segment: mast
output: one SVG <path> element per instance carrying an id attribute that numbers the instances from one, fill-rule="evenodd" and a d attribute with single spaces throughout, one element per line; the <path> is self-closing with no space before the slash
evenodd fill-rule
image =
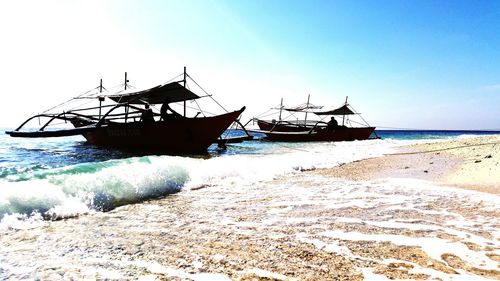
<path id="1" fill-rule="evenodd" d="M 283 98 L 281 98 L 280 109 L 279 116 L 279 120 L 277 121 L 281 121 L 281 118 L 283 106 Z"/>
<path id="2" fill-rule="evenodd" d="M 127 77 L 127 72 L 125 72 L 125 76 L 124 89 L 127 90 L 127 88 L 128 84 L 127 84 L 129 81 Z M 125 122 L 127 119 L 129 109 L 129 105 L 128 103 L 125 107 Z"/>
<path id="3" fill-rule="evenodd" d="M 186 91 L 184 91 L 184 100 L 183 104 L 184 110 L 184 117 L 186 117 Z M 183 85 L 185 89 L 186 87 L 186 66 L 184 66 Z"/>
<path id="4" fill-rule="evenodd" d="M 99 120 L 101 117 L 101 113 L 102 101 L 105 99 L 102 97 L 97 98 L 99 99 Z M 99 93 L 102 93 L 103 86 L 102 85 L 102 79 L 100 79 Z"/>
<path id="5" fill-rule="evenodd" d="M 345 117 L 345 113 L 343 116 L 342 122 L 342 126 L 344 126 Z M 348 95 L 347 97 L 346 95 L 345 104 L 347 106 Z"/>
<path id="6" fill-rule="evenodd" d="M 127 78 L 127 72 L 125 72 L 125 76 L 124 89 L 127 90 L 127 84 L 129 81 Z"/>
<path id="7" fill-rule="evenodd" d="M 307 112 L 309 105 L 310 98 L 310 94 L 309 93 L 307 101 L 305 115 L 304 124 L 306 127 L 307 123 Z"/>

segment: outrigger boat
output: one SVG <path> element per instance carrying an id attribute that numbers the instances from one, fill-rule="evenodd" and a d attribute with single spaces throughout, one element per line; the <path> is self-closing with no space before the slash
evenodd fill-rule
<path id="1" fill-rule="evenodd" d="M 364 140 L 369 139 L 372 133 L 378 138 L 374 132 L 375 128 L 369 125 L 348 103 L 346 98 L 345 102 L 341 107 L 331 110 L 324 110 L 322 106 L 315 106 L 309 102 L 310 96 L 308 96 L 307 104 L 289 108 L 283 106 L 283 99 L 279 107 L 279 115 L 278 119 L 266 120 L 256 118 L 255 120 L 260 129 L 258 132 L 266 134 L 266 140 L 275 141 L 299 142 L 318 141 L 343 141 Z M 363 123 L 356 122 L 349 117 L 353 115 L 359 116 Z M 313 114 L 319 118 L 314 120 L 307 120 L 308 114 Z M 340 126 L 333 116 L 342 116 L 342 123 Z M 289 116 L 282 118 L 283 111 L 289 112 Z M 299 119 L 297 114 L 304 114 L 304 118 Z M 331 118 L 328 122 L 324 121 L 329 115 Z"/>
<path id="2" fill-rule="evenodd" d="M 163 84 L 146 90 L 136 91 L 129 85 L 126 72 L 124 90 L 110 94 L 102 85 L 102 78 L 100 86 L 84 94 L 74 98 L 43 113 L 35 115 L 29 118 L 14 130 L 5 132 L 13 137 L 37 138 L 42 137 L 60 137 L 78 135 L 83 135 L 89 144 L 107 148 L 131 150 L 143 153 L 149 152 L 173 154 L 206 153 L 209 146 L 214 143 L 223 144 L 229 142 L 236 142 L 251 138 L 249 134 L 243 137 L 222 140 L 221 136 L 230 125 L 238 119 L 245 107 L 235 111 L 209 117 L 207 112 L 201 110 L 198 100 L 203 97 L 210 97 L 219 106 L 225 110 L 220 104 L 202 89 L 186 72 L 186 67 L 183 73 L 172 80 L 184 75 L 182 80 Z M 31 121 L 48 117 L 48 121 L 35 130 L 28 130 L 24 129 Z M 197 95 L 187 88 L 187 78 L 191 79 L 206 95 L 201 97 Z M 83 101 L 87 107 L 78 106 L 67 111 L 51 112 L 54 110 L 70 103 Z M 172 105 L 183 108 L 183 114 L 179 114 L 170 107 Z M 62 123 L 70 123 L 73 128 L 60 128 Z M 187 109 L 198 113 L 193 116 L 188 116 Z M 97 106 L 88 106 L 88 102 L 98 102 Z M 162 104 L 161 111 L 154 107 Z M 191 106 L 187 106 L 187 102 L 191 102 Z"/>

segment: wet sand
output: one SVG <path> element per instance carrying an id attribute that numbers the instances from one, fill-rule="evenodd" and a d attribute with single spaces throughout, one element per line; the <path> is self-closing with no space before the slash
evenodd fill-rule
<path id="1" fill-rule="evenodd" d="M 121 207 L 106 213 L 96 213 L 59 221 L 48 221 L 31 229 L 6 229 L 0 236 L 0 276 L 6 279 L 77 280 L 85 279 L 130 280 L 380 280 L 400 279 L 431 280 L 500 280 L 500 203 L 498 195 L 445 187 L 445 182 L 467 174 L 461 171 L 476 162 L 475 157 L 467 161 L 451 153 L 440 151 L 421 155 L 420 162 L 415 162 L 413 154 L 391 156 L 361 161 L 338 168 L 303 172 L 277 177 L 273 180 L 243 185 L 210 186 L 195 190 L 186 190 L 166 198 Z M 405 179 L 387 179 L 385 175 L 406 175 L 440 182 L 439 187 L 431 181 Z M 477 159 L 498 161 L 498 146 L 490 159 L 478 153 Z M 424 144 L 407 149 L 432 149 L 434 144 Z M 480 140 L 472 139 L 463 141 L 476 142 Z"/>
<path id="2" fill-rule="evenodd" d="M 500 136 L 486 136 L 459 140 L 424 143 L 401 148 L 399 152 L 382 157 L 367 159 L 350 163 L 331 169 L 318 169 L 313 173 L 329 176 L 338 177 L 355 181 L 370 180 L 381 178 L 413 178 L 427 180 L 443 185 L 496 194 L 500 194 Z"/>

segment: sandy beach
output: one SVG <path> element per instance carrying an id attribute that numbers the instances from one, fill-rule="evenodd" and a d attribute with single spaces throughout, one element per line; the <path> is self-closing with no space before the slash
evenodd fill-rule
<path id="1" fill-rule="evenodd" d="M 500 204 L 498 195 L 500 136 L 428 143 L 405 147 L 397 154 L 355 162 L 331 169 L 319 169 L 279 176 L 271 180 L 243 186 L 219 185 L 181 192 L 164 198 L 120 207 L 105 213 L 100 212 L 58 221 L 45 221 L 30 228 L 11 228 L 2 230 L 0 264 L 6 279 L 75 280 L 321 280 L 382 280 L 401 279 L 424 280 L 500 280 Z"/>
<path id="2" fill-rule="evenodd" d="M 488 136 L 448 141 L 440 141 L 413 145 L 401 148 L 398 152 L 381 157 L 352 162 L 333 169 L 322 169 L 314 172 L 318 174 L 343 178 L 357 181 L 381 178 L 414 178 L 432 181 L 441 185 L 450 186 L 496 194 L 500 194 L 500 136 Z"/>

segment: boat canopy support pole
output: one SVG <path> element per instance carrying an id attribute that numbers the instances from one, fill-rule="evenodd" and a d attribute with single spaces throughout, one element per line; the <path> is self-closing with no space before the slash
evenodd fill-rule
<path id="1" fill-rule="evenodd" d="M 281 118 L 282 116 L 283 102 L 283 98 L 281 98 L 280 107 L 279 117 L 278 121 L 280 121 L 283 119 Z"/>
<path id="2" fill-rule="evenodd" d="M 307 111 L 309 107 L 310 98 L 310 94 L 309 93 L 306 106 L 305 117 L 304 122 L 304 126 L 306 126 L 307 122 Z"/>
<path id="3" fill-rule="evenodd" d="M 184 92 L 184 117 L 186 117 L 186 92 Z M 186 68 L 184 65 L 184 79 L 182 81 L 184 84 L 184 88 L 186 88 Z"/>
<path id="4" fill-rule="evenodd" d="M 345 115 L 344 113 L 342 120 L 342 126 L 344 126 L 345 120 Z M 346 96 L 345 103 L 346 106 L 348 104 L 347 101 L 348 100 L 348 96 Z"/>
<path id="5" fill-rule="evenodd" d="M 105 99 L 102 97 L 97 98 L 99 99 L 99 118 L 101 118 L 101 115 L 102 101 Z M 102 85 L 102 79 L 100 79 L 99 93 L 102 93 L 103 86 Z"/>
<path id="6" fill-rule="evenodd" d="M 127 72 L 125 72 L 125 76 L 124 89 L 127 90 L 128 83 L 129 81 L 127 77 Z"/>
<path id="7" fill-rule="evenodd" d="M 183 113 L 184 117 L 186 117 L 186 92 L 184 92 L 184 97 L 183 106 L 184 110 Z M 183 79 L 183 85 L 185 89 L 186 87 L 186 66 L 184 66 Z"/>

